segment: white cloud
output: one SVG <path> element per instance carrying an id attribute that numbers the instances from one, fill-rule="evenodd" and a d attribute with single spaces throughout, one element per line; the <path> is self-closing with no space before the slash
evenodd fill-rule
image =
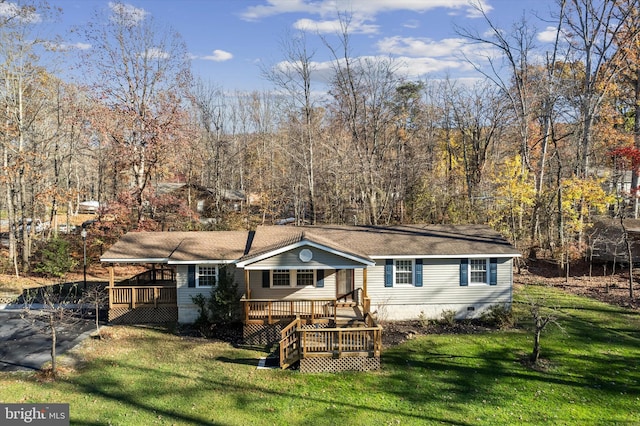
<path id="1" fill-rule="evenodd" d="M 420 21 L 413 19 L 411 19 L 403 24 L 403 27 L 411 29 L 415 29 L 420 27 Z"/>
<path id="2" fill-rule="evenodd" d="M 309 19 L 300 19 L 293 24 L 294 28 L 300 30 L 326 34 L 340 33 L 342 31 L 340 19 L 330 20 L 316 21 Z M 349 32 L 352 34 L 373 34 L 378 32 L 379 27 L 376 25 L 367 24 L 361 21 L 351 21 L 349 24 Z"/>
<path id="3" fill-rule="evenodd" d="M 441 74 L 450 71 L 467 72 L 473 70 L 473 66 L 466 61 L 454 58 L 413 57 L 407 56 L 399 56 L 392 59 L 392 67 L 399 76 L 415 79 L 430 74 Z M 308 65 L 311 71 L 311 79 L 324 84 L 329 83 L 335 72 L 336 62 L 331 61 L 312 62 Z M 371 63 L 382 62 L 389 63 L 390 57 L 383 55 L 378 56 L 362 56 L 352 59 L 359 61 Z M 294 64 L 284 61 L 275 65 L 276 68 L 286 72 L 293 72 Z M 343 59 L 338 61 L 342 63 Z"/>
<path id="4" fill-rule="evenodd" d="M 544 43 L 554 43 L 555 41 L 558 29 L 556 26 L 547 26 L 543 31 L 539 32 L 537 36 L 537 40 Z M 561 29 L 560 40 L 568 43 L 571 39 L 570 34 L 562 30 Z"/>
<path id="5" fill-rule="evenodd" d="M 267 0 L 267 4 L 248 7 L 241 15 L 242 18 L 249 21 L 258 20 L 267 17 L 287 13 L 296 13 L 304 12 L 316 14 L 318 11 L 319 4 L 324 2 L 318 2 L 315 4 L 308 3 L 304 0 Z"/>
<path id="6" fill-rule="evenodd" d="M 91 44 L 78 42 L 70 44 L 66 43 L 55 43 L 49 42 L 45 44 L 45 48 L 51 51 L 60 51 L 83 50 L 87 50 L 91 48 Z"/>
<path id="7" fill-rule="evenodd" d="M 557 32 L 557 28 L 555 27 L 548 26 L 546 29 L 538 33 L 537 38 L 539 41 L 544 42 L 553 42 L 555 39 Z"/>
<path id="8" fill-rule="evenodd" d="M 208 60 L 218 62 L 222 62 L 227 61 L 233 58 L 233 54 L 229 52 L 222 50 L 217 49 L 212 52 L 212 55 L 209 55 L 200 57 L 200 59 Z"/>
<path id="9" fill-rule="evenodd" d="M 287 13 L 304 13 L 322 16 L 334 16 L 339 12 L 347 12 L 365 19 L 373 19 L 378 13 L 401 10 L 410 11 L 421 13 L 432 9 L 441 8 L 449 9 L 454 13 L 464 12 L 467 17 L 477 17 L 481 16 L 470 0 L 352 0 L 348 2 L 332 0 L 267 0 L 265 4 L 249 7 L 240 15 L 244 19 L 250 21 Z M 473 0 L 486 12 L 492 10 L 491 6 L 487 4 L 485 0 Z"/>
<path id="10" fill-rule="evenodd" d="M 417 58 L 413 57 L 399 57 L 395 59 L 398 64 L 398 72 L 403 75 L 410 78 L 417 78 L 429 74 L 444 73 L 450 71 L 473 71 L 473 66 L 466 61 L 453 58 L 441 58 L 421 57 Z"/>
<path id="11" fill-rule="evenodd" d="M 157 48 L 151 48 L 146 51 L 145 57 L 149 59 L 167 59 L 170 57 L 169 53 Z"/>
<path id="12" fill-rule="evenodd" d="M 10 18 L 15 19 L 23 23 L 30 23 L 32 24 L 41 22 L 41 18 L 39 14 L 32 9 L 26 6 L 21 6 L 15 3 L 7 2 L 9 3 L 0 2 L 0 17 L 6 18 Z"/>
<path id="13" fill-rule="evenodd" d="M 482 58 L 495 55 L 495 51 L 486 45 L 469 43 L 465 38 L 449 38 L 436 41 L 428 38 L 418 38 L 394 36 L 385 38 L 376 43 L 380 52 L 389 55 L 403 55 L 411 57 L 440 58 L 445 58 L 478 57 Z"/>
<path id="14" fill-rule="evenodd" d="M 111 10 L 113 14 L 111 19 L 116 21 L 124 25 L 130 26 L 134 26 L 144 20 L 148 12 L 141 8 L 137 8 L 134 6 L 126 3 L 114 2 L 109 2 L 108 5 Z"/>

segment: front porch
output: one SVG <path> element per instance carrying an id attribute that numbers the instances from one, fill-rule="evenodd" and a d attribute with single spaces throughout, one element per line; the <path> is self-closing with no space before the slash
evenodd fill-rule
<path id="1" fill-rule="evenodd" d="M 241 301 L 244 315 L 244 339 L 249 344 L 267 345 L 278 344 L 280 368 L 288 368 L 299 362 L 301 372 L 326 372 L 350 370 L 368 371 L 380 369 L 380 355 L 382 347 L 382 327 L 377 324 L 369 312 L 369 300 L 359 288 L 348 295 L 333 299 L 288 300 L 247 299 L 243 297 Z"/>

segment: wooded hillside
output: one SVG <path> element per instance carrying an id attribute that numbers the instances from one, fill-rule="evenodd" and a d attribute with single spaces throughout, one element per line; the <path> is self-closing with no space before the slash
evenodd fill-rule
<path id="1" fill-rule="evenodd" d="M 78 67 L 86 81 L 67 81 L 49 61 L 53 41 L 37 37 L 38 25 L 30 15 L 53 13 L 45 4 L 24 2 L 0 18 L 0 137 L 3 158 L 0 203 L 8 254 L 6 270 L 27 271 L 38 248 L 60 232 L 59 215 L 75 216 L 82 201 L 98 200 L 100 208 L 90 234 L 90 250 L 99 250 L 129 229 L 168 230 L 249 228 L 292 218 L 295 223 L 389 224 L 394 223 L 487 223 L 508 237 L 526 255 L 541 251 L 563 262 L 584 252 L 588 227 L 596 215 L 638 217 L 637 191 L 640 168 L 640 6 L 638 0 L 561 0 L 547 19 L 556 25 L 554 48 L 542 51 L 535 45 L 535 24 L 524 19 L 507 28 L 498 28 L 484 15 L 490 34 L 459 28 L 459 35 L 491 52 L 492 73 L 480 68 L 475 85 L 451 79 L 408 80 L 398 73 L 395 61 L 359 57 L 349 46 L 349 20 L 344 18 L 338 42 L 322 40 L 334 63 L 328 86 L 318 87 L 312 77 L 315 54 L 306 47 L 310 34 L 297 34 L 283 44 L 279 66 L 262 70 L 275 89 L 267 92 L 234 92 L 192 77 L 186 46 L 179 35 L 147 21 L 133 23 L 124 8 L 110 19 L 98 16 L 83 29 L 93 49 L 66 67 Z M 38 218 L 53 225 L 40 233 L 25 219 Z M 159 191 L 166 182 L 187 184 L 174 191 Z"/>

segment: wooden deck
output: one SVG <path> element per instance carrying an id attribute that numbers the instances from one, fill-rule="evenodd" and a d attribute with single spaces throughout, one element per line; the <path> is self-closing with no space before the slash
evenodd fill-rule
<path id="1" fill-rule="evenodd" d="M 328 361 L 326 370 L 331 372 L 335 359 L 350 357 L 379 358 L 382 347 L 382 328 L 367 314 L 363 320 L 358 319 L 361 324 L 354 326 L 327 328 L 315 328 L 305 327 L 301 319 L 295 319 L 281 331 L 282 338 L 279 343 L 280 357 L 280 368 L 286 368 L 303 359 L 318 358 L 324 358 Z"/>
<path id="2" fill-rule="evenodd" d="M 382 345 L 382 329 L 368 312 L 368 299 L 363 297 L 362 303 L 339 301 L 335 299 L 295 300 L 249 300 L 242 298 L 245 324 L 261 324 L 268 326 L 285 321 L 291 321 L 280 331 L 279 354 L 281 368 L 287 368 L 299 361 L 318 357 L 317 364 L 321 371 L 334 371 L 335 361 L 347 357 L 373 358 L 379 361 Z"/>

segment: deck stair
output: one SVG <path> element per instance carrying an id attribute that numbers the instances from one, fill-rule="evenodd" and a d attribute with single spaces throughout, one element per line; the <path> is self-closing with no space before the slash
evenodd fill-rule
<path id="1" fill-rule="evenodd" d="M 349 306 L 344 306 L 340 307 L 336 306 L 335 327 L 366 327 L 364 320 L 364 316 L 360 308 L 356 305 L 351 305 Z"/>

